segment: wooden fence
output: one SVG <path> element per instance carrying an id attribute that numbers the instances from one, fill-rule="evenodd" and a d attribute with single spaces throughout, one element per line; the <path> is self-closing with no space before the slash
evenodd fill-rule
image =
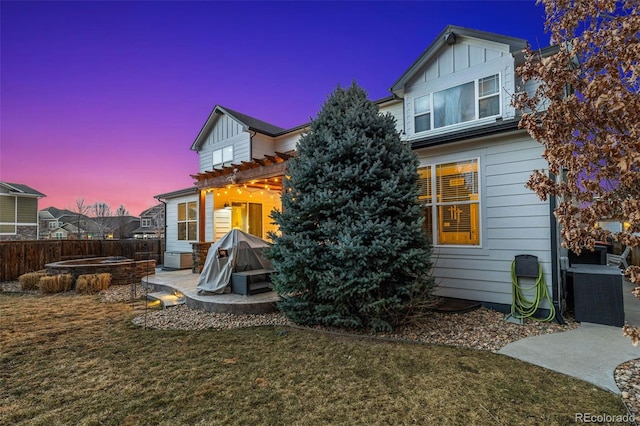
<path id="1" fill-rule="evenodd" d="M 121 256 L 136 260 L 155 259 L 157 265 L 163 264 L 163 241 L 159 240 L 45 240 L 41 241 L 0 241 L 0 282 L 16 280 L 22 274 L 43 269 L 45 264 L 57 261 L 88 257 Z"/>

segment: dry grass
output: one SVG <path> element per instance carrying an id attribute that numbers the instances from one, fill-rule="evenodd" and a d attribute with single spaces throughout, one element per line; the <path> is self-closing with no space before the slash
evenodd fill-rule
<path id="1" fill-rule="evenodd" d="M 45 294 L 58 293 L 66 292 L 71 290 L 72 286 L 72 276 L 69 274 L 60 274 L 56 275 L 48 275 L 41 277 L 39 283 L 40 291 Z"/>
<path id="2" fill-rule="evenodd" d="M 132 325 L 131 317 L 142 313 L 140 305 L 99 303 L 96 296 L 63 294 L 50 296 L 0 295 L 0 424 L 56 424 L 165 425 L 276 424 L 299 425 L 332 424 L 414 424 L 463 425 L 573 424 L 575 413 L 622 415 L 627 412 L 617 396 L 580 381 L 500 355 L 484 351 L 442 346 L 386 342 L 280 327 L 269 327 L 196 332 L 147 330 Z"/>
<path id="3" fill-rule="evenodd" d="M 20 286 L 22 290 L 27 291 L 35 290 L 39 290 L 39 286 L 40 280 L 43 276 L 47 276 L 45 272 L 30 272 L 32 273 L 27 273 L 20 276 L 18 280 L 19 280 Z"/>
<path id="4" fill-rule="evenodd" d="M 87 274 L 78 276 L 76 283 L 76 292 L 83 294 L 93 294 L 107 289 L 111 282 L 111 273 L 101 273 L 99 274 Z"/>

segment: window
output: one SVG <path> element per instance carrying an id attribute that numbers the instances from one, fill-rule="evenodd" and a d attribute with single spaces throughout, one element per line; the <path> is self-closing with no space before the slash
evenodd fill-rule
<path id="1" fill-rule="evenodd" d="M 141 221 L 141 227 L 146 228 L 150 228 L 151 226 L 151 219 L 147 218 L 142 218 Z"/>
<path id="2" fill-rule="evenodd" d="M 48 222 L 48 228 L 50 229 L 54 229 L 58 227 L 58 222 L 56 221 L 52 221 Z"/>
<path id="3" fill-rule="evenodd" d="M 425 219 L 423 226 L 428 237 L 434 245 L 467 245 L 476 246 L 480 244 L 479 192 L 478 175 L 478 159 L 449 163 L 438 164 L 431 166 L 422 167 L 418 170 L 419 176 L 419 201 L 422 202 Z"/>
<path id="4" fill-rule="evenodd" d="M 434 107 L 434 128 L 437 128 L 468 121 L 475 119 L 474 94 L 474 82 L 470 82 L 465 84 L 434 93 L 433 97 Z"/>
<path id="5" fill-rule="evenodd" d="M 493 75 L 435 92 L 430 95 L 422 96 L 414 99 L 414 132 L 416 133 L 483 118 L 499 115 L 500 111 L 499 74 Z"/>
<path id="6" fill-rule="evenodd" d="M 197 240 L 197 202 L 193 201 L 194 202 L 180 203 L 178 205 L 178 240 L 187 241 L 193 241 Z"/>
<path id="7" fill-rule="evenodd" d="M 227 165 L 233 161 L 233 145 L 231 145 L 220 149 L 213 151 L 213 159 L 212 163 L 214 167 L 219 166 Z"/>
<path id="8" fill-rule="evenodd" d="M 426 95 L 415 99 L 414 104 L 415 119 L 414 123 L 415 125 L 415 133 L 430 130 L 431 126 L 431 116 L 430 95 Z"/>
<path id="9" fill-rule="evenodd" d="M 495 115 L 499 115 L 500 111 L 499 94 L 499 83 L 498 74 L 492 76 L 480 79 L 478 84 L 479 88 L 478 104 L 479 118 L 489 117 Z"/>

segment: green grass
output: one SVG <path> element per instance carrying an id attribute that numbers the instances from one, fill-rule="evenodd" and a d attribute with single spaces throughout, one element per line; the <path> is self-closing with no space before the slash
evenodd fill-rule
<path id="1" fill-rule="evenodd" d="M 619 397 L 583 382 L 497 354 L 460 348 L 388 342 L 281 327 L 269 327 L 197 332 L 146 330 L 132 325 L 131 318 L 141 312 L 128 304 L 102 304 L 92 295 L 25 296 L 0 294 L 0 424 L 147 425 L 243 424 L 304 425 L 327 424 L 414 424 L 463 425 L 572 424 L 576 413 L 623 415 L 627 412 Z"/>

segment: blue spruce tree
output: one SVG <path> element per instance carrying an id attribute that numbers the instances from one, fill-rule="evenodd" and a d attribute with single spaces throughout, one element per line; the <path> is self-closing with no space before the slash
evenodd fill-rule
<path id="1" fill-rule="evenodd" d="M 421 210 L 417 202 L 417 159 L 407 143 L 401 141 L 392 116 L 379 114 L 378 107 L 367 98 L 366 92 L 355 84 L 346 89 L 338 87 L 330 96 L 297 147 L 297 156 L 289 161 L 282 198 L 282 211 L 273 211 L 271 216 L 279 227 L 280 233 L 269 235 L 275 242 L 268 253 L 278 274 L 273 277 L 275 289 L 281 297 L 279 307 L 290 320 L 301 324 L 317 324 L 349 328 L 370 328 L 375 331 L 388 330 L 402 323 L 410 309 L 430 299 L 433 282 L 430 276 L 430 247 L 421 226 Z"/>

